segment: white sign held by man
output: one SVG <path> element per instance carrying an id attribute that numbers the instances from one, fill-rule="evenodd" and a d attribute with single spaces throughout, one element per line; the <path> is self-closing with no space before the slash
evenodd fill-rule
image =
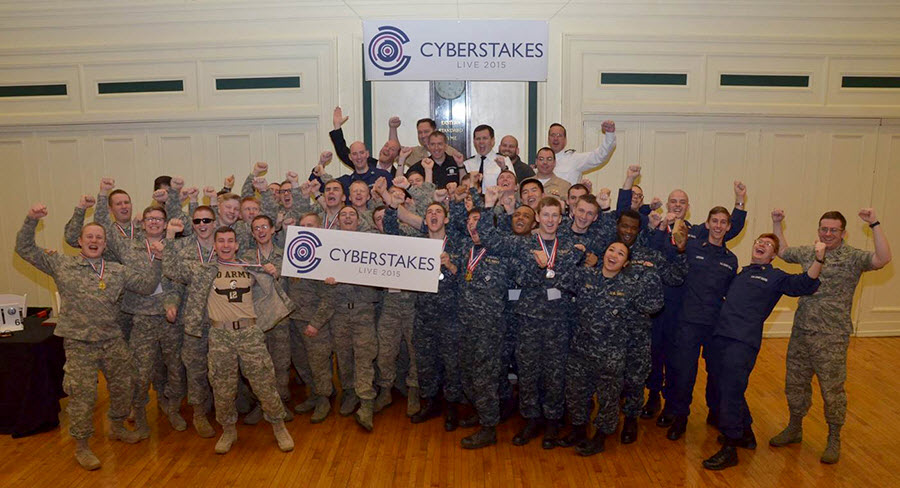
<path id="1" fill-rule="evenodd" d="M 365 75 L 367 80 L 475 80 L 498 81 L 546 81 L 548 69 L 548 23 L 544 21 L 498 20 L 460 20 L 394 21 L 363 21 L 365 56 Z"/>
<path id="2" fill-rule="evenodd" d="M 289 277 L 320 280 L 332 277 L 339 283 L 346 283 L 425 292 L 437 292 L 440 273 L 441 240 L 290 226 L 287 229 L 281 275 Z"/>

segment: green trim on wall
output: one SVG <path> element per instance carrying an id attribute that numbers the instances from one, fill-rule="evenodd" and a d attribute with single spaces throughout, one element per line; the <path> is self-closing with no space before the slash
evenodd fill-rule
<path id="1" fill-rule="evenodd" d="M 722 74 L 720 77 L 720 86 L 735 86 L 758 87 L 803 87 L 805 88 L 809 86 L 810 78 L 808 75 L 760 75 L 738 74 Z"/>
<path id="2" fill-rule="evenodd" d="M 98 94 L 104 94 L 143 93 L 168 92 L 184 92 L 184 80 L 160 80 L 158 81 L 144 81 L 122 82 L 102 82 L 98 83 Z"/>
<path id="3" fill-rule="evenodd" d="M 536 156 L 538 134 L 537 127 L 538 95 L 537 82 L 528 82 L 528 120 L 527 124 L 528 130 L 528 146 L 526 163 L 529 164 L 534 161 Z"/>
<path id="4" fill-rule="evenodd" d="M 900 76 L 842 76 L 842 88 L 900 88 Z"/>
<path id="5" fill-rule="evenodd" d="M 49 84 L 47 85 L 24 85 L 0 86 L 0 98 L 17 97 L 59 96 L 63 96 L 67 95 L 67 84 Z"/>
<path id="6" fill-rule="evenodd" d="M 299 88 L 301 84 L 300 76 L 286 76 L 282 77 L 259 77 L 237 78 L 216 78 L 216 90 L 239 90 L 262 89 Z"/>
<path id="7" fill-rule="evenodd" d="M 601 73 L 601 85 L 662 85 L 683 86 L 687 86 L 687 74 L 681 73 Z"/>
<path id="8" fill-rule="evenodd" d="M 374 154 L 376 154 L 372 145 L 373 139 L 372 108 L 372 89 L 371 82 L 365 79 L 365 48 L 364 44 L 361 48 L 363 52 L 362 72 L 363 78 L 362 94 L 363 98 L 363 130 L 364 144 Z"/>

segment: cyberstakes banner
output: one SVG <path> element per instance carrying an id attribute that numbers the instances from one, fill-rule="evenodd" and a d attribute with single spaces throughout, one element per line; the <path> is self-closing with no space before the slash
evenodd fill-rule
<path id="1" fill-rule="evenodd" d="M 420 80 L 547 81 L 548 23 L 544 21 L 483 20 L 479 21 L 432 20 L 428 21 L 363 21 L 366 80 Z"/>
<path id="2" fill-rule="evenodd" d="M 441 272 L 440 257 L 443 241 L 439 239 L 419 238 L 290 226 L 286 229 L 286 238 L 281 272 L 283 276 L 319 280 L 334 277 L 338 283 L 349 283 L 387 288 L 427 292 L 437 292 Z"/>

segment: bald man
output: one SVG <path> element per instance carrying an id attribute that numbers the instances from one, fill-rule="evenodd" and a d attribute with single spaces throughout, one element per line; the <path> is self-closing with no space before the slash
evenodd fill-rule
<path id="1" fill-rule="evenodd" d="M 508 157 L 512 163 L 517 181 L 522 181 L 535 175 L 535 171 L 519 157 L 519 152 L 518 141 L 513 135 L 505 135 L 500 142 L 499 153 L 504 156 Z"/>
<path id="2" fill-rule="evenodd" d="M 365 151 L 365 159 L 367 169 L 378 169 L 388 172 L 392 177 L 396 175 L 396 169 L 394 164 L 401 150 L 401 146 L 396 137 L 390 138 L 385 143 L 379 152 L 377 159 L 371 156 L 362 141 L 353 142 L 348 149 L 341 126 L 350 118 L 348 116 L 344 116 L 341 107 L 335 107 L 333 115 L 333 129 L 329 134 L 338 157 L 345 166 L 358 172 L 357 163 L 353 161 L 353 155 L 355 151 Z M 392 134 L 396 134 L 396 129 L 400 124 L 400 119 L 396 117 L 390 117 L 389 126 Z"/>

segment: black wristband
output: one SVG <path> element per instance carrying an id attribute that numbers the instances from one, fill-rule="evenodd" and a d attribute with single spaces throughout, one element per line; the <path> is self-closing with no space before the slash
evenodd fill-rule
<path id="1" fill-rule="evenodd" d="M 876 220 L 875 222 L 868 224 L 870 228 L 874 228 L 877 226 L 881 225 L 880 221 L 878 221 Z"/>
<path id="2" fill-rule="evenodd" d="M 821 260 L 816 257 L 815 260 L 817 262 L 821 264 L 825 264 L 825 260 L 823 259 Z"/>

